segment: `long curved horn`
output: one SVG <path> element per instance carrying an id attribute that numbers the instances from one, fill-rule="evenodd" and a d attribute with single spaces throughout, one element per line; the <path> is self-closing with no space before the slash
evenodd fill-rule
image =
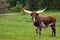
<path id="1" fill-rule="evenodd" d="M 48 7 L 43 8 L 45 9 L 35 12 L 39 14 L 40 13 L 44 12 L 47 8 Z"/>
<path id="2" fill-rule="evenodd" d="M 24 12 L 31 14 L 32 12 L 25 9 L 24 10 L 23 8 Z"/>

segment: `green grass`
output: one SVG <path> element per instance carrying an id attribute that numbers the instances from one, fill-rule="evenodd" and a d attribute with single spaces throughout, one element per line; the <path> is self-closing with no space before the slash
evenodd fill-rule
<path id="1" fill-rule="evenodd" d="M 51 28 L 50 27 L 46 29 L 42 29 L 42 35 L 41 36 L 37 35 L 36 35 L 33 23 L 32 24 L 31 16 L 29 15 L 22 15 L 23 13 L 22 12 L 14 13 L 7 13 L 10 14 L 14 14 L 12 15 L 6 15 L 0 14 L 0 40 L 60 40 L 60 12 L 58 11 L 47 11 L 39 15 L 42 16 L 47 16 L 51 15 L 56 17 L 57 21 L 56 22 L 56 37 L 51 37 Z"/>

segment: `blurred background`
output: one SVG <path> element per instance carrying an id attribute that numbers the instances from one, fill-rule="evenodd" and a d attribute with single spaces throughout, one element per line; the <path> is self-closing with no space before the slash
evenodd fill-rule
<path id="1" fill-rule="evenodd" d="M 0 0 L 0 40 L 60 40 L 60 0 Z M 46 7 L 47 7 L 46 11 L 41 14 L 38 15 L 43 16 L 55 16 L 57 20 L 56 21 L 56 37 L 51 37 L 52 32 L 50 31 L 52 31 L 50 27 L 46 29 L 42 29 L 42 35 L 40 36 L 41 35 L 36 35 L 36 34 L 32 20 L 32 18 L 29 14 L 25 13 L 24 14 L 23 8 L 24 8 L 31 11 L 36 11 L 44 9 Z"/>
<path id="2" fill-rule="evenodd" d="M 10 12 L 21 12 L 23 8 L 34 11 L 42 9 L 47 6 L 48 7 L 47 10 L 60 10 L 60 0 L 0 0 L 0 15 L 1 13 Z"/>

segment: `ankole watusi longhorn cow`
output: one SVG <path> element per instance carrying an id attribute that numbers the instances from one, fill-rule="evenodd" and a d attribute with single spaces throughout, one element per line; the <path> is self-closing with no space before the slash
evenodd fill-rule
<path id="1" fill-rule="evenodd" d="M 32 12 L 24 9 L 25 12 L 31 14 L 32 18 L 32 20 L 34 24 L 36 31 L 36 33 L 39 33 L 41 36 L 41 29 L 44 28 L 48 28 L 46 27 L 50 26 L 52 30 L 52 36 L 56 36 L 56 31 L 55 27 L 56 19 L 54 16 L 38 16 L 38 14 L 40 14 L 45 11 L 47 7 L 43 8 L 45 9 L 35 12 Z M 40 31 L 38 31 L 38 30 L 39 30 Z"/>

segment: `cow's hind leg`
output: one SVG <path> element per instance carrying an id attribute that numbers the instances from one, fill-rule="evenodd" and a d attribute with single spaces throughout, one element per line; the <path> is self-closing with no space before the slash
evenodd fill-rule
<path id="1" fill-rule="evenodd" d="M 56 32 L 55 25 L 54 23 L 52 26 L 51 24 L 52 32 L 52 36 L 56 36 Z"/>

